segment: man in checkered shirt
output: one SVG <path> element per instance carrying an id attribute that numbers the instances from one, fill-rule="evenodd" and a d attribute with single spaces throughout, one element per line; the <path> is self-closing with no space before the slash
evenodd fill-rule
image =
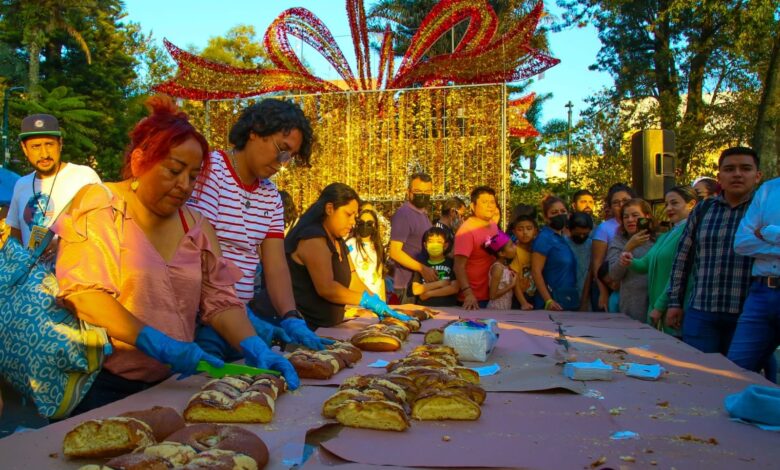
<path id="1" fill-rule="evenodd" d="M 682 326 L 684 342 L 706 353 L 717 352 L 726 355 L 751 282 L 752 258 L 737 254 L 733 249 L 735 233 L 751 202 L 754 190 L 760 180 L 759 159 L 755 151 L 746 147 L 734 147 L 725 150 L 720 154 L 718 180 L 723 190 L 720 194 L 697 205 L 690 215 L 679 245 L 671 276 L 669 290 L 669 305 L 666 320 L 668 326 L 678 328 Z M 683 305 L 689 276 L 693 276 L 692 290 L 688 304 Z"/>

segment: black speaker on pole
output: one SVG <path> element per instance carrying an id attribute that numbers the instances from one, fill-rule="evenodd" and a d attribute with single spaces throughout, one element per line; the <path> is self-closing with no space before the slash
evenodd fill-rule
<path id="1" fill-rule="evenodd" d="M 662 200 L 666 191 L 675 186 L 675 179 L 676 156 L 675 147 L 675 135 L 673 131 L 658 129 L 648 129 L 633 133 L 631 145 L 632 153 L 632 184 L 639 196 L 649 201 L 656 200 Z"/>

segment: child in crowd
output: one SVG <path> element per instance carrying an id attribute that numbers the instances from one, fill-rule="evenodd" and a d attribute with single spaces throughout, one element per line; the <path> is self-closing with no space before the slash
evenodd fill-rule
<path id="1" fill-rule="evenodd" d="M 456 306 L 456 295 L 458 291 L 458 285 L 455 281 L 452 258 L 445 256 L 449 248 L 446 230 L 434 226 L 427 230 L 423 236 L 423 244 L 427 255 L 420 261 L 433 269 L 437 272 L 439 280 L 434 282 L 426 283 L 419 273 L 415 273 L 412 282 L 412 294 L 418 297 L 418 304 L 433 307 Z"/>
<path id="2" fill-rule="evenodd" d="M 603 283 L 607 290 L 607 297 L 608 299 L 606 311 L 612 313 L 619 313 L 619 291 L 620 283 L 611 279 L 609 276 L 609 264 L 606 260 L 600 267 L 597 273 L 597 279 Z"/>
<path id="3" fill-rule="evenodd" d="M 515 300 L 519 305 L 522 310 L 533 310 L 533 305 L 532 300 L 536 293 L 536 288 L 531 275 L 531 246 L 538 233 L 538 226 L 534 215 L 530 214 L 521 215 L 516 218 L 510 230 L 516 241 L 515 257 L 509 265 L 510 269 L 518 276 L 514 291 Z"/>
<path id="4" fill-rule="evenodd" d="M 488 240 L 484 245 L 485 250 L 498 258 L 490 268 L 489 277 L 489 291 L 490 299 L 487 306 L 488 309 L 505 310 L 511 309 L 513 295 L 518 276 L 509 268 L 509 264 L 515 259 L 516 253 L 516 248 L 514 244 L 506 233 L 500 231 Z"/>
<path id="5" fill-rule="evenodd" d="M 346 242 L 356 274 L 366 287 L 373 293 L 377 294 L 385 302 L 386 296 L 384 273 L 384 253 L 381 239 L 378 215 L 374 210 L 364 208 L 360 212 L 351 236 Z"/>

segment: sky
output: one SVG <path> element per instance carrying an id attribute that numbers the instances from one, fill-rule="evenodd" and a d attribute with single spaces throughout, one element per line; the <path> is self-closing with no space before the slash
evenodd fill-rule
<path id="1" fill-rule="evenodd" d="M 139 23 L 145 33 L 152 32 L 154 37 L 161 45 L 163 37 L 182 48 L 192 45 L 198 48 L 204 48 L 210 37 L 223 35 L 231 28 L 239 24 L 246 24 L 254 26 L 260 41 L 271 22 L 284 10 L 294 7 L 302 7 L 310 10 L 328 27 L 354 71 L 356 65 L 344 0 L 223 0 L 216 2 L 212 0 L 125 0 L 127 20 Z M 538 94 L 552 93 L 553 97 L 544 104 L 542 123 L 555 119 L 567 119 L 567 110 L 564 105 L 570 100 L 573 104 L 573 120 L 577 121 L 580 112 L 586 108 L 585 99 L 613 81 L 608 74 L 588 70 L 588 66 L 594 63 L 600 44 L 594 27 L 548 33 L 552 55 L 561 60 L 559 64 L 535 79 L 530 89 Z M 312 49 L 307 46 L 302 46 L 303 59 L 312 66 L 316 75 L 326 79 L 339 78 L 333 68 Z M 552 15 L 561 14 L 554 1 L 550 0 L 545 3 Z M 301 42 L 296 38 L 291 38 L 291 45 L 301 48 Z M 378 60 L 372 57 L 372 65 L 375 74 Z M 371 6 L 373 0 L 366 0 L 366 11 Z"/>

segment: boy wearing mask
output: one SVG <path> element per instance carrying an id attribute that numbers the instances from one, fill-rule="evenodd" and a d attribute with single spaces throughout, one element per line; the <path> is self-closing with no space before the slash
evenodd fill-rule
<path id="1" fill-rule="evenodd" d="M 536 293 L 536 287 L 531 276 L 531 245 L 538 233 L 538 226 L 534 216 L 530 214 L 517 217 L 511 229 L 512 234 L 516 241 L 516 253 L 515 258 L 510 265 L 510 269 L 520 276 L 518 281 L 515 286 L 515 299 L 517 306 L 513 301 L 513 308 L 519 308 L 523 310 L 533 310 L 533 305 L 532 300 Z"/>
<path id="2" fill-rule="evenodd" d="M 577 263 L 577 288 L 580 293 L 580 311 L 590 311 L 591 274 L 590 267 L 591 263 L 592 241 L 590 237 L 594 225 L 592 216 L 586 212 L 574 212 L 569 217 L 567 225 L 570 235 L 565 239 L 575 256 Z"/>
<path id="3" fill-rule="evenodd" d="M 447 239 L 447 233 L 439 227 L 433 227 L 426 231 L 423 237 L 423 244 L 426 254 L 422 256 L 421 262 L 437 273 L 438 280 L 431 282 L 426 282 L 419 273 L 415 274 L 412 283 L 413 294 L 418 297 L 418 304 L 427 306 L 436 307 L 457 306 L 456 295 L 458 291 L 458 285 L 455 281 L 452 258 L 445 256 L 449 249 L 449 243 Z"/>

